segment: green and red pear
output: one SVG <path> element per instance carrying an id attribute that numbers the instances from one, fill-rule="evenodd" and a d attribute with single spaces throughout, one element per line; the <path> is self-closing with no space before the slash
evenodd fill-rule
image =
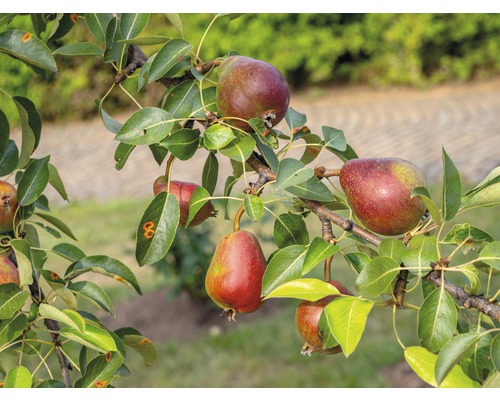
<path id="1" fill-rule="evenodd" d="M 224 310 L 224 314 L 230 319 L 234 319 L 235 313 L 250 313 L 259 309 L 262 303 L 261 291 L 262 287 L 262 280 L 267 264 L 261 247 L 256 237 L 250 232 L 243 230 L 237 230 L 227 235 L 218 243 L 206 275 L 205 286 L 208 295 L 216 304 Z"/>
<path id="2" fill-rule="evenodd" d="M 180 210 L 179 226 L 185 227 L 189 212 L 189 201 L 194 191 L 199 185 L 190 182 L 170 181 L 170 189 L 168 186 L 168 179 L 166 176 L 162 175 L 155 180 L 153 186 L 153 192 L 155 196 L 161 192 L 170 190 L 170 194 L 174 195 L 178 201 Z M 199 225 L 210 217 L 214 217 L 218 214 L 213 205 L 209 200 L 200 209 L 191 221 L 188 227 L 193 227 Z"/>
<path id="3" fill-rule="evenodd" d="M 406 233 L 415 227 L 420 221 L 426 210 L 424 203 L 419 197 L 411 197 L 412 192 L 416 187 L 427 187 L 427 180 L 422 171 L 414 164 L 405 160 L 397 158 L 366 158 L 367 159 L 349 159 L 341 168 L 339 178 L 341 186 L 354 213 L 367 229 L 379 234 L 391 236 Z"/>
<path id="4" fill-rule="evenodd" d="M 245 131 L 252 131 L 251 127 L 245 122 L 240 119 L 249 120 L 253 118 L 262 118 L 268 127 L 274 127 L 285 117 L 290 101 L 290 94 L 289 85 L 279 70 L 269 63 L 244 56 L 230 56 L 219 65 L 219 78 L 216 90 L 216 100 L 217 108 L 221 117 L 228 117 L 226 122 Z M 231 117 L 239 118 L 233 120 Z"/>
<path id="5" fill-rule="evenodd" d="M 0 181 L 0 234 L 10 232 L 14 230 L 14 221 L 18 205 L 17 192 L 16 188 L 9 183 L 5 181 Z"/>
<path id="6" fill-rule="evenodd" d="M 340 295 L 331 295 L 316 301 L 301 300 L 297 308 L 295 316 L 295 320 L 298 331 L 300 335 L 305 342 L 301 352 L 303 354 L 311 355 L 313 352 L 325 354 L 336 354 L 342 352 L 340 345 L 335 346 L 331 348 L 323 349 L 323 344 L 320 332 L 319 325 L 320 319 L 325 307 L 333 300 Z M 352 293 L 339 282 L 334 280 L 328 282 L 337 288 L 341 294 L 348 295 L 352 295 Z"/>
<path id="7" fill-rule="evenodd" d="M 5 255 L 0 255 L 0 284 L 10 283 L 14 283 L 20 286 L 20 279 L 18 270 L 14 263 Z"/>

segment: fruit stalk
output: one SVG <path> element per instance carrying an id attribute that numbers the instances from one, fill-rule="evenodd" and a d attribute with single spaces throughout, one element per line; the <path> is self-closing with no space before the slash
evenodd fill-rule
<path id="1" fill-rule="evenodd" d="M 333 243 L 335 238 L 330 221 L 328 220 L 321 220 L 322 224 L 322 236 L 323 240 L 329 243 Z M 330 256 L 325 260 L 324 269 L 324 278 L 327 282 L 331 280 L 331 264 L 334 256 Z"/>

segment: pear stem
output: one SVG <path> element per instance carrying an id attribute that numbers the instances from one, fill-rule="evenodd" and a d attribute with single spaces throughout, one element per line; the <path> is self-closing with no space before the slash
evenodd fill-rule
<path id="1" fill-rule="evenodd" d="M 244 205 L 242 205 L 238 210 L 235 216 L 233 224 L 233 232 L 235 232 L 239 230 L 239 223 L 242 216 L 245 211 Z"/>
<path id="2" fill-rule="evenodd" d="M 340 169 L 328 169 L 324 166 L 320 166 L 314 169 L 314 175 L 319 179 L 331 177 L 336 177 L 340 176 Z"/>
<path id="3" fill-rule="evenodd" d="M 322 224 L 322 236 L 323 240 L 329 243 L 333 243 L 335 239 L 332 229 L 332 225 L 328 219 L 321 220 Z M 325 261 L 324 268 L 324 278 L 327 282 L 331 280 L 331 267 L 333 256 L 329 256 Z"/>

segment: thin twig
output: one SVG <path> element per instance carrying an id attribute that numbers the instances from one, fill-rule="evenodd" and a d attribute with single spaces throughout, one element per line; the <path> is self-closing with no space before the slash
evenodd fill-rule
<path id="1" fill-rule="evenodd" d="M 148 58 L 142 51 L 139 46 L 135 45 L 130 45 L 128 49 L 128 57 L 129 61 L 126 67 L 119 72 L 114 78 L 115 84 L 118 84 L 126 79 L 134 72 L 139 68 L 140 68 L 147 62 Z"/>

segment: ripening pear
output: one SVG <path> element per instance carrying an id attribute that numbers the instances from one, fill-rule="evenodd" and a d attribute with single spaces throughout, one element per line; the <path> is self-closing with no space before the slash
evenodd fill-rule
<path id="1" fill-rule="evenodd" d="M 219 65 L 219 78 L 216 89 L 216 100 L 217 108 L 221 117 L 235 117 L 245 120 L 256 118 L 262 118 L 268 127 L 272 127 L 276 125 L 285 117 L 290 101 L 290 94 L 289 85 L 279 70 L 267 62 L 243 56 L 230 56 Z M 236 127 L 246 131 L 252 131 L 251 127 L 245 122 L 237 119 L 228 119 L 227 122 Z"/>
<path id="2" fill-rule="evenodd" d="M 230 319 L 234 319 L 235 313 L 250 313 L 259 309 L 262 303 L 261 296 L 262 280 L 267 264 L 261 247 L 256 237 L 250 232 L 243 230 L 238 230 L 228 234 L 218 243 L 213 257 L 207 272 L 205 282 L 205 287 L 208 295 L 217 305 L 224 309 L 224 314 Z"/>
<path id="3" fill-rule="evenodd" d="M 20 279 L 18 270 L 14 263 L 5 255 L 0 255 L 0 284 L 10 283 L 14 283 L 20 286 Z"/>
<path id="4" fill-rule="evenodd" d="M 402 234 L 409 231 L 417 225 L 426 211 L 423 201 L 418 197 L 411 197 L 412 190 L 417 187 L 426 187 L 427 183 L 426 177 L 416 165 L 405 160 L 397 158 L 368 158 L 364 159 L 352 159 L 346 162 L 341 168 L 339 178 L 341 186 L 353 211 L 362 223 L 370 230 L 376 233 L 389 236 Z"/>
<path id="5" fill-rule="evenodd" d="M 5 181 L 0 181 L 0 234 L 9 232 L 13 231 L 14 227 L 14 220 L 18 206 L 17 191 L 14 186 L 9 183 Z"/>

